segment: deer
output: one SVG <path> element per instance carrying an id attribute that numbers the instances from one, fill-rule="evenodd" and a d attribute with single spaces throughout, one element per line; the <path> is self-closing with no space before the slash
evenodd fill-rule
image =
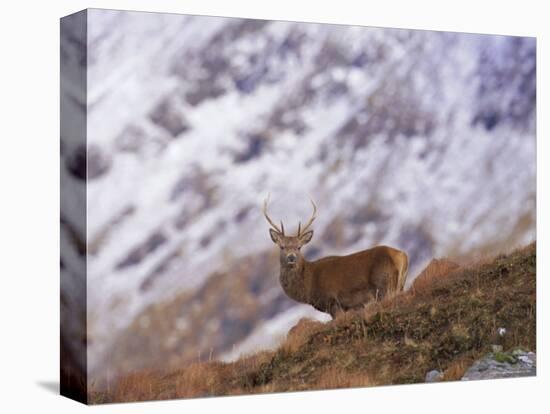
<path id="1" fill-rule="evenodd" d="M 282 220 L 279 228 L 269 216 L 267 211 L 269 196 L 264 200 L 263 213 L 270 226 L 269 233 L 272 240 L 280 249 L 280 271 L 279 280 L 285 294 L 295 301 L 311 305 L 319 311 L 330 314 L 333 319 L 340 313 L 353 309 L 361 308 L 370 303 L 375 302 L 387 296 L 396 294 L 404 289 L 408 268 L 408 257 L 405 252 L 385 245 L 381 245 L 344 256 L 327 256 L 314 261 L 307 261 L 301 253 L 301 248 L 311 241 L 314 233 L 310 228 L 317 216 L 317 207 L 313 200 L 310 200 L 313 207 L 313 213 L 304 227 L 299 221 L 297 234 L 293 236 L 286 235 Z"/>

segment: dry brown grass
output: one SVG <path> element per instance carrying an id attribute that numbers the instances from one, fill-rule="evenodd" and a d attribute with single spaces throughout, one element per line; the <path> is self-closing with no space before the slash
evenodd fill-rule
<path id="1" fill-rule="evenodd" d="M 215 395 L 224 389 L 223 379 L 227 373 L 227 365 L 219 362 L 211 363 L 194 363 L 184 369 L 179 375 L 171 376 L 164 379 L 173 378 L 175 381 L 175 394 L 178 396 L 199 397 Z"/>
<path id="2" fill-rule="evenodd" d="M 261 351 L 256 353 L 242 356 L 239 360 L 236 361 L 231 364 L 237 372 L 244 372 L 244 371 L 257 369 L 257 368 L 271 359 L 273 355 L 273 351 Z"/>
<path id="3" fill-rule="evenodd" d="M 374 384 L 368 374 L 361 372 L 346 372 L 346 371 L 336 367 L 329 367 L 322 372 L 318 379 L 310 384 L 309 385 L 308 389 L 315 390 L 335 389 L 339 388 L 362 387 L 373 386 Z"/>
<path id="4" fill-rule="evenodd" d="M 474 360 L 473 358 L 463 358 L 453 362 L 444 370 L 443 375 L 443 381 L 457 381 L 461 379 L 466 371 L 472 364 Z"/>
<path id="5" fill-rule="evenodd" d="M 280 349 L 282 349 L 286 352 L 294 352 L 298 349 L 305 344 L 305 343 L 313 333 L 318 331 L 323 328 L 324 324 L 318 321 L 313 320 L 306 318 L 302 318 L 295 326 L 290 329 L 286 337 L 286 338 L 280 346 Z"/>
<path id="6" fill-rule="evenodd" d="M 425 290 L 433 285 L 433 281 L 450 276 L 454 272 L 461 268 L 459 265 L 447 259 L 443 258 L 444 259 L 433 259 L 421 273 L 417 277 L 414 281 L 411 287 L 412 294 Z"/>
<path id="7" fill-rule="evenodd" d="M 117 383 L 114 389 L 113 396 L 113 401 L 139 401 L 148 399 L 153 393 L 154 381 L 151 380 L 153 376 L 148 372 L 138 372 L 122 377 Z"/>
<path id="8" fill-rule="evenodd" d="M 495 330 L 501 326 L 506 327 L 508 333 L 502 344 L 505 350 L 516 347 L 536 351 L 536 248 L 533 244 L 506 256 L 499 256 L 489 263 L 460 267 L 446 260 L 433 261 L 422 273 L 409 291 L 369 305 L 364 309 L 339 315 L 334 321 L 324 324 L 303 319 L 292 329 L 279 349 L 247 356 L 233 363 L 210 362 L 193 364 L 169 373 L 139 373 L 123 377 L 113 389 L 91 393 L 91 403 L 259 393 L 423 382 L 426 372 L 432 369 L 442 370 L 446 381 L 458 380 L 475 359 L 490 351 L 495 339 Z"/>

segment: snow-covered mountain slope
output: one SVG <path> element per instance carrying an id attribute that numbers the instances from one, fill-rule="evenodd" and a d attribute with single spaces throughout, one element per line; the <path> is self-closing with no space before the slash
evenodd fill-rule
<path id="1" fill-rule="evenodd" d="M 325 317 L 306 305 L 298 306 L 284 295 L 278 284 L 278 251 L 270 240 L 260 206 L 269 191 L 272 196 L 271 214 L 291 229 L 310 215 L 309 196 L 319 207 L 313 242 L 304 250 L 308 258 L 347 253 L 384 243 L 406 250 L 411 259 L 410 277 L 433 256 L 467 257 L 474 253 L 492 254 L 531 241 L 535 236 L 535 40 L 527 38 L 129 12 L 90 10 L 88 16 L 88 168 L 87 207 L 89 368 L 100 379 L 107 365 L 115 372 L 188 361 L 203 355 L 230 358 L 273 343 L 299 315 Z"/>

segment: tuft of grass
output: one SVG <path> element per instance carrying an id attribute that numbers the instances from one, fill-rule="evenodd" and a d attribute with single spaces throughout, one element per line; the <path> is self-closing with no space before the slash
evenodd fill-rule
<path id="1" fill-rule="evenodd" d="M 421 273 L 415 279 L 411 288 L 412 292 L 420 292 L 430 287 L 434 281 L 445 277 L 460 269 L 460 265 L 444 258 L 442 259 L 433 259 Z"/>
<path id="2" fill-rule="evenodd" d="M 469 358 L 460 358 L 450 363 L 443 373 L 443 381 L 457 381 L 461 379 L 464 375 L 467 369 L 473 364 L 474 360 L 475 359 L 471 357 Z"/>
<path id="3" fill-rule="evenodd" d="M 294 327 L 290 329 L 285 340 L 280 347 L 291 353 L 297 351 L 300 347 L 304 345 L 312 334 L 322 329 L 324 324 L 318 321 L 306 318 L 302 318 Z"/>
<path id="4" fill-rule="evenodd" d="M 513 364 L 517 362 L 517 358 L 511 354 L 504 352 L 496 352 L 493 354 L 493 358 L 498 362 L 503 363 L 508 363 Z"/>

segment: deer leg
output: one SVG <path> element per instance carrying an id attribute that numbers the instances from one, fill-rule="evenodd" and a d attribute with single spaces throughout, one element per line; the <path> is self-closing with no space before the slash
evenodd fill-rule
<path id="1" fill-rule="evenodd" d="M 386 269 L 382 270 L 373 272 L 371 279 L 371 288 L 374 295 L 376 295 L 376 301 L 381 300 L 389 295 L 394 295 L 397 291 L 397 287 L 398 279 L 399 275 L 397 269 L 393 271 Z"/>
<path id="2" fill-rule="evenodd" d="M 331 315 L 334 320 L 338 314 L 344 313 L 346 309 L 344 308 L 338 299 L 339 298 L 334 298 L 334 299 L 330 301 L 328 308 L 328 313 Z"/>
<path id="3" fill-rule="evenodd" d="M 393 264 L 389 258 L 378 262 L 371 271 L 369 283 L 371 292 L 376 298 L 376 300 L 381 300 L 388 294 L 386 293 L 393 291 L 397 275 L 397 268 L 394 273 L 391 271 Z"/>
<path id="4" fill-rule="evenodd" d="M 330 315 L 331 315 L 332 319 L 336 319 L 337 315 L 340 313 L 341 313 L 337 307 L 333 306 L 329 311 Z"/>

